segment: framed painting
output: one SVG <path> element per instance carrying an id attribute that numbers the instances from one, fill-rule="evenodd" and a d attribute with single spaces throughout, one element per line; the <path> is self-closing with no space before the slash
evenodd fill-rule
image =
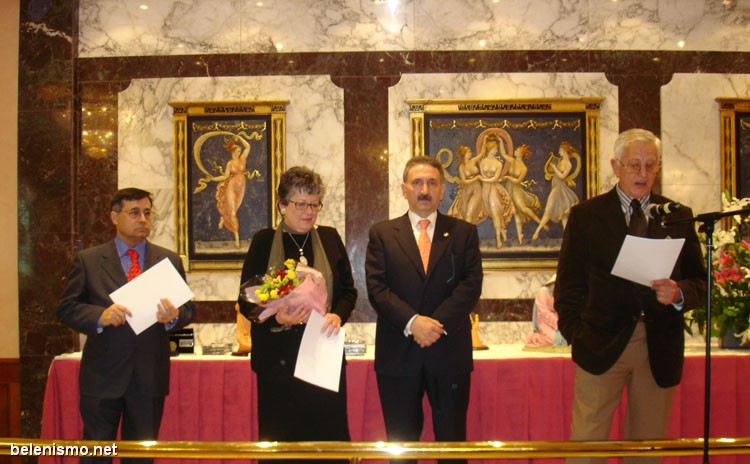
<path id="1" fill-rule="evenodd" d="M 251 102 L 170 102 L 174 116 L 175 195 L 177 247 L 188 271 L 205 270 L 233 270 L 241 267 L 252 236 L 260 229 L 273 226 L 277 223 L 275 191 L 280 175 L 285 169 L 285 121 L 287 101 L 255 101 Z"/>
<path id="2" fill-rule="evenodd" d="M 597 193 L 600 121 L 599 114 L 602 97 L 590 98 L 493 101 L 487 100 L 409 100 L 412 156 L 424 155 L 437 158 L 444 167 L 447 188 L 439 209 L 443 213 L 474 223 L 478 228 L 484 268 L 488 270 L 519 269 L 548 269 L 556 267 L 563 231 L 571 207 Z"/>
<path id="3" fill-rule="evenodd" d="M 720 105 L 722 170 L 721 175 L 721 184 L 722 192 L 727 192 L 732 196 L 738 198 L 750 197 L 750 99 L 726 98 L 716 98 Z"/>

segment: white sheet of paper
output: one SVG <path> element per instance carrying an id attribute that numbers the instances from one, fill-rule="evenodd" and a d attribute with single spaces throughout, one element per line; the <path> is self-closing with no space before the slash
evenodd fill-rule
<path id="1" fill-rule="evenodd" d="M 312 311 L 309 318 L 302 338 L 294 374 L 295 378 L 338 393 L 345 338 L 345 331 L 343 326 L 337 335 L 327 337 L 325 333 L 320 333 L 325 322 L 325 318 L 316 311 Z"/>
<path id="2" fill-rule="evenodd" d="M 127 315 L 127 321 L 137 336 L 156 322 L 157 305 L 161 298 L 168 298 L 177 308 L 193 298 L 193 293 L 167 257 L 162 260 L 145 271 L 137 277 L 110 294 L 111 301 L 126 307 L 132 312 L 132 317 Z"/>
<path id="3" fill-rule="evenodd" d="M 652 239 L 627 235 L 611 272 L 614 275 L 650 287 L 652 281 L 669 278 L 674 268 L 677 259 L 685 241 L 683 238 L 673 239 Z"/>

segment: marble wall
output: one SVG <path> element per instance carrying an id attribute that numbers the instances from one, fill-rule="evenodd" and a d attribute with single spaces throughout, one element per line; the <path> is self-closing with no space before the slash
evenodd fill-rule
<path id="1" fill-rule="evenodd" d="M 55 321 L 54 310 L 73 252 L 111 238 L 113 229 L 105 214 L 110 195 L 119 186 L 135 181 L 157 192 L 157 207 L 163 218 L 172 218 L 171 116 L 167 100 L 289 98 L 288 164 L 303 162 L 322 172 L 331 189 L 329 199 L 341 207 L 325 211 L 320 221 L 335 225 L 345 237 L 360 294 L 351 333 L 367 339 L 374 315 L 364 294 L 363 263 L 369 225 L 406 209 L 394 186 L 406 153 L 403 99 L 447 95 L 451 98 L 509 98 L 596 95 L 605 97 L 602 115 L 603 158 L 618 130 L 641 126 L 662 134 L 665 144 L 662 190 L 703 212 L 719 207 L 718 109 L 714 97 L 747 97 L 750 68 L 750 0 L 550 1 L 493 0 L 327 1 L 318 0 L 259 2 L 244 0 L 153 0 L 149 2 L 22 0 L 20 24 L 19 137 L 19 321 L 24 436 L 38 436 L 41 400 L 49 362 L 54 355 L 78 348 L 78 336 Z M 478 310 L 485 322 L 488 343 L 520 339 L 527 330 L 533 292 L 552 271 L 489 273 Z M 232 338 L 232 301 L 237 283 L 233 275 L 197 274 L 188 277 L 198 292 L 199 338 L 204 341 Z M 167 246 L 175 239 L 170 219 L 159 222 L 154 239 Z M 94 147 L 82 132 L 89 129 L 112 135 Z M 613 178 L 604 161 L 599 175 L 602 190 L 612 185 Z M 306 15 L 288 15 L 289 10 L 305 10 Z"/>
<path id="2" fill-rule="evenodd" d="M 411 98 L 439 98 L 445 95 L 460 99 L 480 99 L 499 94 L 512 98 L 564 97 L 569 95 L 588 96 L 603 96 L 601 128 L 600 191 L 610 190 L 616 181 L 609 166 L 612 145 L 617 134 L 618 95 L 616 89 L 601 73 L 540 74 L 529 73 L 524 75 L 508 74 L 416 74 L 404 75 L 398 83 L 389 89 L 389 217 L 396 217 L 408 208 L 400 192 L 401 170 L 409 155 L 408 107 L 404 102 Z M 718 114 L 717 97 L 750 95 L 750 75 L 676 74 L 670 83 L 662 88 L 662 134 L 664 141 L 664 172 L 662 176 L 662 189 L 665 194 L 693 207 L 696 213 L 713 211 L 721 208 L 719 196 L 721 191 L 719 144 L 719 126 L 715 117 L 702 124 L 693 114 Z M 482 299 L 532 299 L 534 291 L 548 278 L 551 272 L 506 271 L 485 273 Z M 198 300 L 231 300 L 236 293 L 237 278 L 235 274 L 208 274 L 194 273 L 189 275 L 189 280 Z M 482 325 L 482 337 L 488 343 L 521 343 L 530 326 L 527 321 L 502 323 L 488 322 Z M 195 324 L 199 342 L 231 342 L 235 336 L 230 324 Z M 372 343 L 374 339 L 373 327 L 360 323 L 349 325 L 348 336 Z M 212 79 L 212 88 L 241 87 L 234 78 Z M 164 234 L 154 237 L 168 245 L 173 231 L 167 229 Z M 129 180 L 120 167 L 120 185 L 127 185 L 130 180 L 138 180 L 137 173 Z M 343 183 L 343 170 L 326 177 Z M 141 134 L 137 128 L 124 132 L 123 140 L 128 139 L 128 133 Z M 344 223 L 340 222 L 325 222 L 341 228 Z M 708 92 L 694 92 L 697 88 L 712 89 Z M 692 108 L 692 112 L 680 111 L 686 106 Z M 305 159 L 313 163 L 316 154 Z M 120 112 L 129 111 L 121 103 Z M 199 100 L 204 95 L 196 91 Z M 121 148 L 121 167 L 124 154 Z M 135 81 L 133 85 L 140 85 L 142 81 Z M 136 154 L 142 150 L 130 149 Z"/>
<path id="3" fill-rule="evenodd" d="M 662 87 L 661 94 L 662 116 L 662 134 L 664 157 L 664 166 L 662 178 L 663 193 L 684 202 L 692 207 L 697 214 L 721 210 L 721 192 L 726 186 L 721 186 L 721 146 L 720 125 L 717 117 L 720 109 L 716 98 L 722 97 L 737 98 L 750 98 L 750 74 L 694 74 L 676 73 L 668 84 Z"/>
<path id="4" fill-rule="evenodd" d="M 286 76 L 282 77 L 240 77 L 140 79 L 133 80 L 129 88 L 119 94 L 118 163 L 118 187 L 139 186 L 155 193 L 158 215 L 151 238 L 155 243 L 175 250 L 175 236 L 173 143 L 171 101 L 217 101 L 288 100 L 286 127 L 286 166 L 305 165 L 313 169 L 321 175 L 326 185 L 325 206 L 319 215 L 318 223 L 336 227 L 345 240 L 345 202 L 343 100 L 343 91 L 334 85 L 327 76 Z M 223 301 L 236 299 L 239 289 L 239 271 L 215 273 L 194 272 L 188 273 L 188 282 L 198 301 Z M 250 214 L 243 209 L 242 214 Z"/>
<path id="5" fill-rule="evenodd" d="M 613 1 L 591 0 L 347 0 L 332 2 L 317 0 L 278 0 L 263 2 L 252 0 L 208 0 L 132 2 L 113 0 L 81 0 L 80 12 L 79 57 L 105 57 L 207 54 L 379 51 L 442 50 L 640 50 L 745 51 L 750 47 L 747 25 L 750 21 L 750 7 L 747 0 L 625 0 Z M 305 14 L 288 14 L 304 10 Z"/>
<path id="6" fill-rule="evenodd" d="M 402 170 L 410 155 L 409 109 L 405 101 L 409 99 L 439 99 L 443 98 L 466 99 L 491 99 L 500 96 L 504 99 L 579 97 L 604 97 L 601 109 L 601 131 L 600 135 L 603 161 L 607 161 L 609 157 L 605 147 L 611 147 L 618 132 L 618 89 L 610 83 L 603 73 L 546 73 L 460 74 L 415 74 L 403 75 L 399 83 L 389 89 L 389 210 L 391 218 L 406 213 L 408 205 L 401 193 Z M 533 298 L 534 294 L 550 277 L 555 269 L 536 272 L 520 271 L 486 272 L 483 283 L 482 299 L 514 299 Z M 606 169 L 601 172 L 600 184 L 604 183 L 609 188 L 613 185 L 610 172 Z M 504 340 L 508 343 L 518 342 L 517 338 Z"/>

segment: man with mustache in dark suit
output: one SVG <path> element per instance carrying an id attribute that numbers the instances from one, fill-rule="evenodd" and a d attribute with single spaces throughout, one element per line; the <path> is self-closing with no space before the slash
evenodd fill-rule
<path id="1" fill-rule="evenodd" d="M 473 368 L 470 315 L 480 296 L 483 276 L 477 229 L 473 224 L 439 213 L 437 209 L 445 191 L 442 165 L 431 157 L 414 157 L 407 162 L 403 175 L 402 192 L 409 204 L 409 211 L 403 216 L 377 224 L 371 228 L 365 266 L 369 299 L 378 315 L 376 334 L 375 367 L 388 441 L 418 441 L 423 427 L 422 397 L 426 393 L 431 405 L 435 439 L 439 441 L 465 441 L 471 372 Z"/>

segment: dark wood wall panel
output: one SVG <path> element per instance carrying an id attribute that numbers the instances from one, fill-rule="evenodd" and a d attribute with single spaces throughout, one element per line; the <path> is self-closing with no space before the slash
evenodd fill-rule
<path id="1" fill-rule="evenodd" d="M 21 437 L 21 398 L 20 375 L 20 363 L 19 359 L 6 359 L 0 359 L 0 436 L 5 437 Z"/>

